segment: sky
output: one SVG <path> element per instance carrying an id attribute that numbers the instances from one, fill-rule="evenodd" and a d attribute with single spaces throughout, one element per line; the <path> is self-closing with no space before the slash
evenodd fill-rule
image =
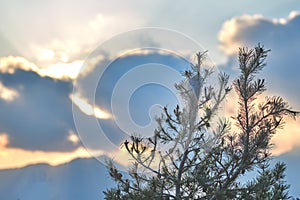
<path id="1" fill-rule="evenodd" d="M 267 66 L 261 74 L 267 81 L 267 95 L 279 95 L 285 98 L 295 110 L 300 110 L 300 67 L 299 55 L 300 41 L 300 2 L 291 0 L 263 1 L 256 0 L 204 1 L 161 1 L 157 0 L 147 1 L 122 1 L 118 0 L 104 1 L 100 0 L 74 1 L 62 0 L 44 1 L 30 0 L 26 1 L 13 0 L 0 2 L 0 161 L 0 169 L 20 168 L 30 164 L 47 163 L 54 166 L 69 162 L 77 158 L 86 158 L 102 155 L 112 156 L 118 158 L 124 156 L 124 152 L 119 152 L 119 144 L 132 133 L 143 132 L 147 136 L 156 125 L 153 119 L 164 105 L 172 106 L 180 101 L 173 84 L 181 79 L 180 73 L 188 66 L 193 54 L 200 50 L 208 50 L 210 62 L 215 64 L 219 70 L 229 73 L 232 81 L 238 74 L 237 59 L 238 48 L 244 46 L 253 47 L 259 43 L 271 50 L 267 59 Z M 272 139 L 275 145 L 273 153 L 278 159 L 284 155 L 287 160 L 287 168 L 300 166 L 300 121 L 287 119 L 287 126 Z M 228 98 L 226 106 L 229 113 L 235 111 Z M 288 180 L 296 182 L 290 174 Z"/>

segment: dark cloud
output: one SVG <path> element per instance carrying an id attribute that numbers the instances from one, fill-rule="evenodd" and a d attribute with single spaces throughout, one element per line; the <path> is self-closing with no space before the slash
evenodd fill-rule
<path id="1" fill-rule="evenodd" d="M 70 131 L 76 132 L 72 112 L 72 103 L 70 97 L 73 91 L 73 86 L 71 82 L 67 81 L 54 79 L 47 77 L 42 77 L 38 74 L 30 69 L 26 71 L 20 67 L 14 66 L 15 71 L 11 74 L 4 70 L 0 75 L 0 80 L 3 85 L 8 88 L 16 91 L 18 94 L 12 101 L 0 100 L 0 133 L 7 133 L 9 137 L 9 146 L 14 147 L 31 150 L 56 151 L 69 151 L 79 147 L 67 139 Z M 131 70 L 136 67 L 151 63 L 168 66 L 179 73 L 183 72 L 190 63 L 173 55 L 167 55 L 156 53 L 145 54 L 141 53 L 122 57 L 112 62 L 108 59 L 101 60 L 92 72 L 84 77 L 84 82 L 77 81 L 78 91 L 92 103 L 90 96 L 84 96 L 92 88 L 90 80 L 94 79 L 98 80 L 95 101 L 96 105 L 108 112 L 112 114 L 111 105 L 111 98 L 115 87 L 118 81 Z M 152 105 L 158 104 L 162 106 L 168 105 L 171 106 L 174 96 L 167 88 L 160 87 L 156 83 L 152 86 L 147 83 L 139 85 L 138 90 L 133 93 L 128 106 L 132 118 L 137 124 L 142 125 L 150 123 L 149 115 L 149 111 Z M 103 120 L 99 118 L 98 122 L 106 136 L 100 136 L 98 126 L 94 127 L 89 123 L 96 119 L 92 116 L 88 116 L 78 110 L 87 122 L 83 129 L 81 129 L 79 133 L 83 138 L 88 137 L 87 148 L 107 150 L 112 149 L 111 145 L 116 146 L 134 132 L 124 134 L 123 130 L 115 123 L 114 119 Z M 143 77 L 156 76 L 157 79 L 162 81 L 168 79 L 172 80 L 172 77 L 168 77 L 165 73 L 156 73 L 151 74 L 138 74 L 137 79 L 143 79 Z M 103 76 L 97 78 L 97 69 L 110 64 Z M 107 137 L 111 144 L 104 143 L 103 137 Z M 126 82 L 129 86 L 132 82 Z"/>
<path id="2" fill-rule="evenodd" d="M 8 146 L 32 150 L 59 151 L 65 151 L 73 149 L 77 147 L 67 139 L 70 130 L 74 130 L 74 123 L 73 123 L 71 102 L 69 96 L 72 91 L 72 85 L 71 83 L 44 77 L 41 77 L 33 71 L 25 71 L 18 69 L 12 74 L 5 73 L 0 74 L 0 80 L 4 85 L 17 91 L 19 95 L 14 100 L 9 102 L 2 100 L 0 102 L 0 106 L 1 110 L 0 115 L 0 132 L 8 133 L 10 142 Z"/>
<path id="3" fill-rule="evenodd" d="M 174 87 L 176 77 L 172 77 L 171 73 L 161 73 L 162 70 L 166 71 L 166 66 L 177 73 L 181 80 L 183 78 L 181 75 L 186 68 L 190 66 L 190 63 L 181 58 L 171 54 L 161 54 L 157 52 L 139 54 L 139 53 L 118 58 L 112 62 L 105 59 L 101 62 L 97 64 L 93 71 L 77 80 L 75 92 L 76 91 L 83 95 L 89 102 L 93 102 L 93 98 L 95 98 L 95 104 L 109 113 L 113 113 L 113 108 L 115 111 L 125 111 L 121 113 L 119 112 L 111 119 L 107 120 L 98 119 L 98 122 L 106 138 L 110 141 L 112 146 L 116 145 L 119 149 L 119 144 L 133 134 L 136 134 L 145 136 L 146 128 L 141 127 L 148 125 L 157 127 L 153 115 L 160 116 L 163 106 L 168 106 L 171 110 L 178 103 L 175 94 L 170 89 L 159 84 L 170 82 Z M 92 128 L 92 122 L 88 119 L 85 120 L 83 115 L 77 127 L 87 127 L 82 129 L 84 133 L 79 132 L 87 146 L 91 148 L 100 148 L 105 149 L 99 138 L 99 127 Z M 116 103 L 112 103 L 112 96 L 116 94 L 116 87 L 123 88 L 117 91 L 122 93 Z M 126 123 L 126 130 L 122 127 L 117 126 L 116 119 L 124 125 Z M 128 97 L 126 92 L 135 87 L 134 91 Z M 151 69 L 153 67 L 157 67 L 151 72 L 145 73 L 145 69 Z M 93 80 L 97 80 L 96 85 L 96 90 L 93 92 L 93 84 L 95 84 Z M 99 70 L 107 67 L 100 77 Z M 161 105 L 155 108 L 153 110 L 153 105 Z M 91 135 L 96 135 L 90 140 Z M 88 135 L 85 130 L 89 129 Z M 149 134 L 153 133 L 154 128 Z M 118 82 L 123 80 L 122 84 Z M 137 69 L 144 69 L 140 71 Z"/>

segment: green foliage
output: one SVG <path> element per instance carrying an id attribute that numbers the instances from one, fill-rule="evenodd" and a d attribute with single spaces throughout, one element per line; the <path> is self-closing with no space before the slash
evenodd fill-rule
<path id="1" fill-rule="evenodd" d="M 107 199 L 198 199 L 289 199 L 288 190 L 289 186 L 285 183 L 284 178 L 285 164 L 277 163 L 274 168 L 270 168 L 269 163 L 271 156 L 270 152 L 272 145 L 270 141 L 278 128 L 282 128 L 285 116 L 296 117 L 298 113 L 290 109 L 287 103 L 280 97 L 266 97 L 265 102 L 258 102 L 258 98 L 266 89 L 264 79 L 256 79 L 256 75 L 265 67 L 265 60 L 269 51 L 259 45 L 253 49 L 241 48 L 238 57 L 239 61 L 240 75 L 233 83 L 233 87 L 238 97 L 238 103 L 237 114 L 231 118 L 236 122 L 232 126 L 229 119 L 221 119 L 217 125 L 211 125 L 218 114 L 219 107 L 231 89 L 228 85 L 228 76 L 224 74 L 219 74 L 219 86 L 216 88 L 206 83 L 213 70 L 201 67 L 206 53 L 197 53 L 197 63 L 185 72 L 186 79 L 175 86 L 185 101 L 183 108 L 177 107 L 171 112 L 165 107 L 162 116 L 157 119 L 158 127 L 154 132 L 153 137 L 147 138 L 132 136 L 130 141 L 125 140 L 124 145 L 134 162 L 129 171 L 129 176 L 122 175 L 116 168 L 112 162 L 109 163 L 110 176 L 117 182 L 117 186 L 104 192 Z M 244 177 L 250 178 L 249 172 L 256 173 L 256 177 L 246 183 L 240 180 Z M 193 89 L 186 83 L 192 83 Z"/>

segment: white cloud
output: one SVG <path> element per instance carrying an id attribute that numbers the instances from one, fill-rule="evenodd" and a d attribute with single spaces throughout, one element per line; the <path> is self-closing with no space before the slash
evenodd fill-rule
<path id="1" fill-rule="evenodd" d="M 261 15 L 246 15 L 235 17 L 231 19 L 224 22 L 219 34 L 220 47 L 222 51 L 229 55 L 237 54 L 239 47 L 243 46 L 254 45 L 260 42 L 266 45 L 279 43 L 282 44 L 281 38 L 286 42 L 289 40 L 294 39 L 295 36 L 291 33 L 298 30 L 294 23 L 297 23 L 299 16 L 299 12 L 292 11 L 286 19 L 280 18 L 267 18 Z M 289 34 L 292 34 L 292 38 L 289 38 Z"/>
<path id="2" fill-rule="evenodd" d="M 60 62 L 53 64 L 50 65 L 44 68 L 40 67 L 39 67 L 33 63 L 22 57 L 16 57 L 10 56 L 8 57 L 4 57 L 0 58 L 0 72 L 3 73 L 8 73 L 12 74 L 17 70 L 15 69 L 20 69 L 26 71 L 31 71 L 35 72 L 41 76 L 44 77 L 49 77 L 54 79 L 65 80 L 71 80 L 76 79 L 80 72 L 82 67 L 83 67 L 83 62 L 82 60 L 78 60 L 71 62 L 68 63 Z M 51 51 L 45 50 L 45 56 L 49 56 L 50 58 Z"/>
<path id="3" fill-rule="evenodd" d="M 96 106 L 92 106 L 88 101 L 88 100 L 84 98 L 77 94 L 69 96 L 74 104 L 75 105 L 84 113 L 89 116 L 95 116 L 96 118 L 103 119 L 108 119 L 112 118 L 111 114 Z"/>
<path id="4" fill-rule="evenodd" d="M 56 63 L 62 62 L 63 63 L 73 62 L 79 59 L 83 59 L 85 55 L 87 55 L 88 54 L 90 50 L 87 50 L 85 46 L 86 46 L 85 41 L 72 39 L 63 38 L 59 39 L 58 38 L 52 39 L 52 38 L 47 41 L 48 42 L 36 44 L 30 44 L 29 50 L 32 54 L 27 57 L 30 59 L 34 61 L 37 65 L 45 67 L 45 68 Z"/>
<path id="5" fill-rule="evenodd" d="M 143 24 L 142 19 L 134 15 L 136 14 L 129 12 L 123 12 L 115 13 L 101 12 L 94 15 L 86 22 L 74 27 L 58 30 L 52 30 L 61 33 L 57 36 L 47 37 L 47 40 L 41 41 L 35 41 L 34 38 L 27 38 L 26 45 L 21 45 L 22 47 L 21 54 L 23 51 L 23 56 L 12 56 L 0 58 L 0 72 L 5 72 L 13 73 L 17 67 L 27 71 L 33 71 L 42 76 L 47 76 L 56 79 L 76 79 L 81 68 L 85 58 L 96 48 L 95 44 L 100 44 L 115 35 L 138 27 Z"/>
<path id="6" fill-rule="evenodd" d="M 3 73 L 8 73 L 12 74 L 14 73 L 16 69 L 21 69 L 25 71 L 37 71 L 38 69 L 38 68 L 34 63 L 30 62 L 24 58 L 23 57 L 19 57 L 9 56 L 8 57 L 4 57 L 0 58 L 0 72 Z"/>
<path id="7" fill-rule="evenodd" d="M 69 134 L 67 139 L 72 142 L 72 143 L 76 145 L 76 143 L 77 145 L 80 140 L 77 134 L 72 130 L 71 131 L 70 129 Z"/>
<path id="8" fill-rule="evenodd" d="M 9 88 L 5 87 L 1 81 L 0 84 L 0 99 L 2 99 L 9 102 L 12 101 L 19 96 L 18 92 L 16 90 Z"/>
<path id="9" fill-rule="evenodd" d="M 85 23 L 81 24 L 80 28 L 72 30 L 61 30 L 66 31 L 65 35 L 61 35 L 58 37 L 49 38 L 45 41 L 41 42 L 36 42 L 32 41 L 28 46 L 29 46 L 26 54 L 26 58 L 30 59 L 39 66 L 46 68 L 52 67 L 54 65 L 72 63 L 79 60 L 83 60 L 87 56 L 96 48 L 95 44 L 100 44 L 113 36 L 126 31 L 131 30 L 137 27 L 142 24 L 142 20 L 134 15 L 135 14 L 128 12 L 123 13 L 119 13 L 115 14 L 107 13 L 99 13 L 95 15 L 91 18 Z M 70 31 L 76 31 L 76 34 L 72 34 L 68 33 Z"/>
<path id="10" fill-rule="evenodd" d="M 76 79 L 79 74 L 81 69 L 83 65 L 83 61 L 79 60 L 69 63 L 64 63 L 60 62 L 55 64 L 50 65 L 46 68 L 39 69 L 38 72 L 41 76 L 47 76 L 56 79 L 64 80 L 65 79 L 72 79 L 70 80 Z"/>

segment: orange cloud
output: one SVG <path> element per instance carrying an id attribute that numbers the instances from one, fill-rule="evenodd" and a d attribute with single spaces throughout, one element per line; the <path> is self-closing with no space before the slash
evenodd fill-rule
<path id="1" fill-rule="evenodd" d="M 278 130 L 271 140 L 271 143 L 274 144 L 274 148 L 272 150 L 272 154 L 277 156 L 278 155 L 292 151 L 295 147 L 300 147 L 300 121 L 288 118 L 287 117 L 285 126 L 283 128 Z M 225 106 L 225 112 L 227 117 L 236 116 L 237 111 L 238 107 L 238 98 L 236 94 L 232 92 L 228 95 Z M 265 101 L 263 96 L 262 96 L 256 101 L 261 102 Z M 235 122 L 231 119 L 232 124 L 233 126 Z M 267 95 L 271 96 L 273 95 L 269 94 Z"/>
<path id="2" fill-rule="evenodd" d="M 292 151 L 294 148 L 299 147 L 300 147 L 300 122 L 299 120 L 287 119 L 286 122 L 287 122 L 283 129 L 279 130 L 274 136 L 272 139 L 272 141 L 274 144 L 273 155 L 278 155 Z"/>
<path id="3" fill-rule="evenodd" d="M 32 151 L 16 148 L 12 148 L 7 146 L 9 143 L 9 137 L 6 133 L 2 133 L 0 136 L 0 169 L 19 168 L 32 164 L 42 163 L 46 163 L 55 166 L 65 163 L 69 162 L 74 159 L 79 158 L 89 158 L 93 156 L 84 148 L 80 147 L 73 151 L 69 152 L 54 152 L 36 151 Z M 101 151 L 93 151 L 94 155 L 101 155 L 104 153 Z M 73 138 L 75 137 L 70 137 Z"/>

